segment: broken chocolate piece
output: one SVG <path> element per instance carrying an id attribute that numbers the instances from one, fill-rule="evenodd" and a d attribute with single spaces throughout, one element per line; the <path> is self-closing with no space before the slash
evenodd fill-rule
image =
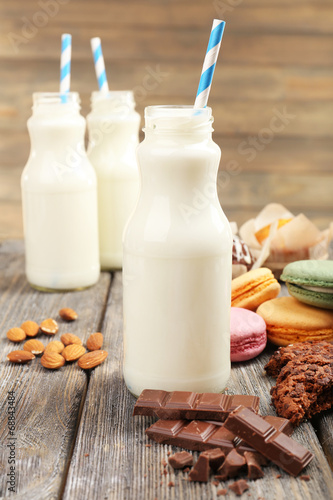
<path id="1" fill-rule="evenodd" d="M 245 458 L 238 453 L 234 448 L 226 457 L 224 462 L 218 470 L 218 475 L 215 477 L 220 480 L 225 480 L 229 478 L 237 476 L 244 468 L 246 464 Z"/>
<path id="2" fill-rule="evenodd" d="M 247 467 L 247 472 L 248 470 L 247 477 L 250 479 L 256 479 L 261 478 L 265 475 L 264 474 L 260 466 L 260 463 L 257 458 L 257 454 L 247 451 L 245 452 L 244 453 L 244 457 L 246 461 Z"/>
<path id="3" fill-rule="evenodd" d="M 204 454 L 200 454 L 198 460 L 189 474 L 189 478 L 191 481 L 200 482 L 207 482 L 209 478 L 209 461 L 208 457 L 203 455 Z"/>
<path id="4" fill-rule="evenodd" d="M 168 460 L 169 464 L 175 469 L 181 469 L 188 466 L 192 466 L 193 464 L 193 457 L 191 453 L 184 451 L 180 451 L 182 452 L 177 452 L 169 457 Z"/>
<path id="5" fill-rule="evenodd" d="M 249 489 L 249 485 L 248 484 L 244 479 L 241 479 L 229 485 L 229 489 L 230 489 L 235 492 L 237 496 L 241 496 L 244 492 L 245 491 Z"/>
<path id="6" fill-rule="evenodd" d="M 224 425 L 229 430 L 235 433 L 247 443 L 259 452 L 289 473 L 295 476 L 302 471 L 305 466 L 309 464 L 313 457 L 312 453 L 288 436 L 275 429 L 275 427 L 258 415 L 244 407 L 240 406 L 229 415 Z"/>
<path id="7" fill-rule="evenodd" d="M 222 489 L 218 490 L 216 494 L 218 495 L 216 496 L 225 496 L 227 493 L 227 489 L 223 488 L 225 489 Z"/>
<path id="8" fill-rule="evenodd" d="M 224 461 L 225 459 L 225 455 L 223 451 L 219 448 L 212 448 L 214 449 L 207 450 L 201 453 L 209 458 L 209 462 L 210 467 L 213 471 L 217 471 Z"/>
<path id="9" fill-rule="evenodd" d="M 226 456 L 232 449 L 236 448 L 241 455 L 246 451 L 256 452 L 253 447 L 249 446 L 238 438 L 234 433 L 228 430 L 222 422 L 214 423 L 214 421 L 199 421 L 195 420 L 191 421 L 181 420 L 164 420 L 160 419 L 149 427 L 146 431 L 147 435 L 159 443 L 174 445 L 190 450 L 203 451 L 214 448 L 220 448 Z M 273 428 L 274 427 L 288 431 L 289 427 L 285 424 L 286 419 L 275 417 L 264 417 L 264 421 L 271 419 Z M 260 456 L 260 464 L 265 465 L 265 458 Z"/>
<path id="10" fill-rule="evenodd" d="M 195 420 L 207 420 L 224 421 L 232 410 L 241 405 L 247 407 L 256 413 L 259 408 L 259 399 L 257 396 L 245 395 L 233 395 L 210 393 L 202 393 L 179 391 L 169 392 L 158 390 L 145 389 L 140 395 L 134 407 L 133 415 L 157 416 L 157 418 L 175 420 L 180 419 Z"/>

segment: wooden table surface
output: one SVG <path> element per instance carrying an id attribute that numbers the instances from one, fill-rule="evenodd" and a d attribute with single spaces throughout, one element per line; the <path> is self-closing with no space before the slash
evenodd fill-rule
<path id="1" fill-rule="evenodd" d="M 97 285 L 87 290 L 73 293 L 41 293 L 30 288 L 24 274 L 23 241 L 4 241 L 0 247 L 0 323 L 1 327 L 0 382 L 0 498 L 32 500 L 133 499 L 137 500 L 170 499 L 217 499 L 217 490 L 228 486 L 233 480 L 222 483 L 218 486 L 188 482 L 188 474 L 166 466 L 167 475 L 163 474 L 163 459 L 167 460 L 167 452 L 177 450 L 173 447 L 149 442 L 144 431 L 152 422 L 153 418 L 131 417 L 135 399 L 127 390 L 122 379 L 122 296 L 121 273 L 102 273 Z M 104 349 L 110 352 L 107 361 L 89 373 L 80 370 L 76 363 L 66 365 L 56 372 L 43 369 L 38 359 L 27 365 L 14 365 L 9 363 L 5 356 L 16 347 L 6 339 L 6 331 L 28 319 L 40 322 L 49 316 L 59 320 L 59 331 L 55 338 L 68 331 L 75 333 L 85 341 L 93 331 L 102 331 L 105 339 Z M 312 451 L 315 457 L 304 473 L 310 475 L 310 482 L 291 477 L 274 465 L 265 467 L 265 478 L 249 482 L 251 488 L 242 497 L 255 499 L 276 500 L 288 499 L 309 500 L 333 499 L 333 472 L 333 446 L 332 413 L 327 412 L 312 421 L 303 423 L 294 433 L 294 438 Z M 261 414 L 275 414 L 270 402 L 269 391 L 273 381 L 264 374 L 263 367 L 274 349 L 268 348 L 262 355 L 249 362 L 234 364 L 228 388 L 230 393 L 256 394 L 261 398 Z M 10 445 L 15 444 L 15 471 L 16 493 L 9 492 L 7 480 L 10 467 L 8 463 Z M 15 396 L 15 436 L 8 436 L 8 391 Z M 59 309 L 66 306 L 74 308 L 79 314 L 79 319 L 71 324 L 64 323 L 58 316 Z M 236 498 L 235 494 L 229 490 L 226 498 Z M 174 482 L 174 487 L 167 486 L 170 481 Z M 41 336 L 45 344 L 49 338 Z"/>

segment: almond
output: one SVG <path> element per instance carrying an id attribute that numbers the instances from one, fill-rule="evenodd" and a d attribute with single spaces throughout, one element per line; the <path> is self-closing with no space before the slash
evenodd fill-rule
<path id="1" fill-rule="evenodd" d="M 38 355 L 44 352 L 45 347 L 43 343 L 40 341 L 36 339 L 29 339 L 23 346 L 23 350 L 28 351 L 35 355 Z"/>
<path id="2" fill-rule="evenodd" d="M 61 367 L 65 364 L 65 358 L 61 355 L 55 352 L 45 352 L 41 359 L 41 363 L 45 368 L 50 369 L 57 369 Z"/>
<path id="3" fill-rule="evenodd" d="M 75 344 L 71 344 L 66 346 L 62 353 L 62 355 L 66 360 L 67 361 L 73 361 L 77 360 L 82 356 L 85 354 L 86 350 L 82 345 Z"/>
<path id="4" fill-rule="evenodd" d="M 11 352 L 7 355 L 7 359 L 13 363 L 19 363 L 21 364 L 26 363 L 30 361 L 36 357 L 30 352 L 23 350 L 17 350 Z"/>
<path id="5" fill-rule="evenodd" d="M 12 328 L 7 332 L 7 338 L 13 342 L 20 342 L 26 338 L 26 334 L 24 330 L 20 328 L 16 327 Z"/>
<path id="6" fill-rule="evenodd" d="M 66 333 L 62 335 L 61 336 L 61 340 L 65 346 L 72 344 L 75 344 L 82 345 L 82 342 L 80 338 L 74 334 L 70 333 Z"/>
<path id="7" fill-rule="evenodd" d="M 39 330 L 39 326 L 36 322 L 32 321 L 26 321 L 21 325 L 21 329 L 23 329 L 28 337 L 34 337 L 38 334 Z"/>
<path id="8" fill-rule="evenodd" d="M 87 348 L 91 351 L 97 350 L 101 348 L 103 343 L 103 334 L 99 332 L 97 332 L 90 335 L 87 341 Z"/>
<path id="9" fill-rule="evenodd" d="M 108 355 L 109 354 L 105 351 L 101 350 L 96 350 L 85 354 L 79 359 L 78 363 L 79 367 L 85 370 L 93 368 L 99 365 L 105 360 Z"/>
<path id="10" fill-rule="evenodd" d="M 59 354 L 61 354 L 65 347 L 63 343 L 60 341 L 56 340 L 48 343 L 45 348 L 45 353 L 48 352 L 55 352 Z"/>
<path id="11" fill-rule="evenodd" d="M 59 316 L 66 321 L 68 321 L 68 322 L 76 320 L 78 317 L 78 315 L 73 309 L 69 308 L 62 308 L 59 312 Z"/>
<path id="12" fill-rule="evenodd" d="M 41 323 L 40 326 L 41 331 L 46 334 L 53 335 L 57 333 L 58 329 L 58 325 L 56 321 L 50 318 L 48 318 Z"/>

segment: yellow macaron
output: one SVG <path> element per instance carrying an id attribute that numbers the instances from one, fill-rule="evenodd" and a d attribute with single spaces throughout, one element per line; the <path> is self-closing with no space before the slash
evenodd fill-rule
<path id="1" fill-rule="evenodd" d="M 260 268 L 258 269 L 252 270 L 232 280 L 231 295 L 231 303 L 232 307 L 239 307 L 255 311 L 263 302 L 277 297 L 280 291 L 280 285 L 269 268 Z"/>
<path id="2" fill-rule="evenodd" d="M 286 346 L 297 342 L 310 341 L 324 341 L 333 342 L 333 311 L 322 309 L 305 304 L 292 297 L 288 296 L 274 299 L 263 303 L 256 311 L 266 322 L 268 340 L 274 344 L 280 346 Z"/>

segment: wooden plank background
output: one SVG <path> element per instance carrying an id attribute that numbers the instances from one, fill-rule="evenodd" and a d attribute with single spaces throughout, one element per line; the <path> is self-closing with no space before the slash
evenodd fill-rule
<path id="1" fill-rule="evenodd" d="M 19 178 L 29 153 L 29 139 L 25 124 L 31 112 L 31 94 L 35 91 L 54 91 L 58 90 L 60 38 L 62 32 L 73 34 L 72 88 L 80 93 L 82 100 L 82 112 L 85 116 L 89 110 L 90 93 L 97 88 L 89 41 L 91 36 L 101 36 L 109 81 L 111 89 L 134 89 L 141 117 L 144 107 L 152 104 L 193 103 L 212 20 L 216 16 L 228 21 L 209 103 L 215 116 L 215 139 L 223 151 L 221 170 L 228 169 L 228 162 L 237 162 L 241 172 L 219 189 L 221 203 L 229 219 L 241 223 L 256 213 L 269 201 L 281 202 L 295 213 L 303 212 L 324 229 L 333 218 L 333 143 L 333 3 L 329 0 L 203 0 L 55 0 L 2 0 L 0 4 L 1 25 L 0 30 L 0 239 L 22 236 Z M 240 149 L 252 137 L 261 137 L 275 113 L 284 111 L 293 116 L 289 123 L 252 159 Z M 157 71 L 159 76 L 149 87 L 145 84 L 147 75 Z"/>

